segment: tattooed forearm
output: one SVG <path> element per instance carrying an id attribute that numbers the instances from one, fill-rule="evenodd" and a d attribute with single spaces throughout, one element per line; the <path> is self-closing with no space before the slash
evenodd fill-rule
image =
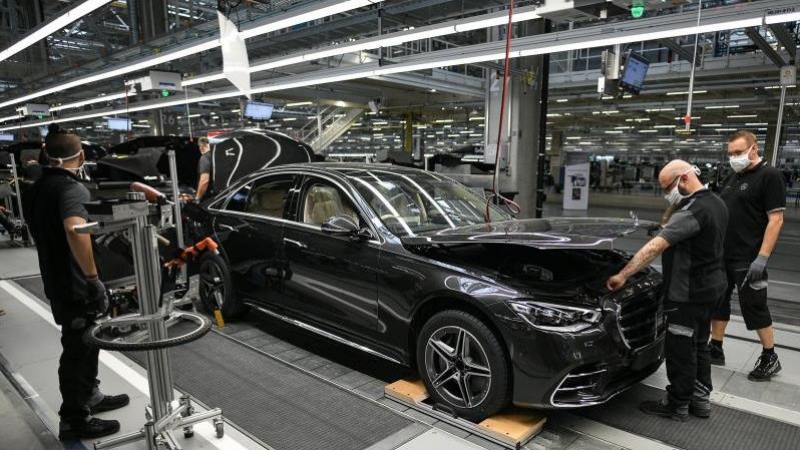
<path id="1" fill-rule="evenodd" d="M 669 245 L 667 241 L 659 236 L 648 242 L 645 246 L 641 248 L 620 273 L 622 275 L 627 278 L 641 270 L 648 265 L 664 251 Z"/>

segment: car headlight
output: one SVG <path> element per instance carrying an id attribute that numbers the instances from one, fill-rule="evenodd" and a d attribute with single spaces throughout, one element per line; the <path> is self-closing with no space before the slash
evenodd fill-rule
<path id="1" fill-rule="evenodd" d="M 585 330 L 601 320 L 602 312 L 598 309 L 589 309 L 532 301 L 508 301 L 509 305 L 517 314 L 521 318 L 532 327 L 543 330 L 562 332 L 577 332 Z"/>

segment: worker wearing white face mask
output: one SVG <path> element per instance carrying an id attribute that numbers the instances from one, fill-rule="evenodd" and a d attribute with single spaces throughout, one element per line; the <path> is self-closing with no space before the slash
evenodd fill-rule
<path id="1" fill-rule="evenodd" d="M 640 404 L 640 411 L 685 422 L 690 414 L 705 418 L 711 415 L 710 396 L 712 388 L 711 369 L 708 345 L 710 330 L 711 310 L 724 292 L 727 282 L 723 264 L 723 240 L 728 221 L 728 214 L 724 203 L 700 182 L 698 169 L 681 160 L 672 160 L 659 173 L 659 183 L 668 194 L 665 196 L 673 211 L 660 233 L 641 248 L 621 271 L 607 281 L 608 290 L 615 291 L 625 286 L 628 278 L 644 268 L 663 252 L 663 301 L 667 327 L 664 348 L 669 385 L 663 399 L 646 401 Z"/>
<path id="2" fill-rule="evenodd" d="M 771 316 L 767 303 L 767 262 L 774 248 L 781 230 L 786 202 L 786 184 L 780 171 L 767 165 L 758 155 L 758 144 L 755 136 L 751 132 L 740 131 L 729 137 L 728 152 L 731 167 L 736 172 L 724 182 L 719 195 L 726 202 L 730 215 L 730 225 L 726 231 L 725 246 L 725 261 L 729 287 L 712 314 L 712 338 L 710 344 L 712 364 L 725 365 L 725 357 L 721 346 L 725 330 L 730 317 L 730 303 L 733 290 L 737 289 L 743 317 L 748 330 L 756 330 L 763 347 L 762 354 L 748 377 L 752 381 L 769 381 L 773 375 L 781 370 L 781 364 L 774 350 L 774 333 Z"/>

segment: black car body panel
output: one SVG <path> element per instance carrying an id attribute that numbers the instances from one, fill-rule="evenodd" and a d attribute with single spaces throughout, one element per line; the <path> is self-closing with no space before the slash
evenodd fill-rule
<path id="1" fill-rule="evenodd" d="M 559 219 L 512 221 L 500 211 L 491 211 L 495 221 L 487 225 L 475 222 L 463 215 L 448 218 L 449 227 L 432 210 L 453 214 L 447 195 L 469 196 L 460 184 L 436 174 L 409 168 L 373 165 L 314 163 L 276 167 L 252 174 L 203 204 L 203 212 L 198 214 L 218 242 L 230 268 L 237 291 L 249 303 L 303 323 L 393 361 L 414 366 L 415 336 L 427 316 L 444 309 L 465 310 L 483 321 L 502 338 L 513 369 L 513 402 L 532 407 L 572 407 L 601 403 L 656 370 L 663 360 L 663 313 L 660 300 L 661 276 L 651 268 L 639 273 L 620 291 L 609 294 L 604 281 L 623 267 L 629 255 L 608 248 L 614 238 L 655 224 L 621 219 Z M 428 200 L 418 197 L 407 205 L 390 196 L 398 183 L 427 184 L 433 186 Z M 323 232 L 321 225 L 330 213 L 346 216 L 360 227 L 358 235 L 337 235 Z M 531 311 L 554 311 L 564 319 L 543 324 Z M 425 201 L 435 202 L 425 221 L 418 206 Z"/>

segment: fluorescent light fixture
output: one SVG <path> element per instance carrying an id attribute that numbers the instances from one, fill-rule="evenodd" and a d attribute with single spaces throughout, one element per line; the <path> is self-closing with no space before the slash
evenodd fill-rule
<path id="1" fill-rule="evenodd" d="M 672 142 L 673 139 L 671 138 L 661 138 L 657 140 L 660 142 Z"/>
<path id="2" fill-rule="evenodd" d="M 2 118 L 0 118 L 0 123 L 7 122 L 7 121 L 16 120 L 21 118 L 18 114 L 14 114 L 16 115 L 9 116 Z"/>
<path id="3" fill-rule="evenodd" d="M 282 121 L 286 122 L 298 120 L 297 119 L 296 117 L 285 117 L 287 118 L 283 118 Z"/>
<path id="4" fill-rule="evenodd" d="M 310 101 L 304 101 L 302 102 L 288 103 L 284 106 L 287 107 L 293 107 L 302 106 L 311 105 L 314 103 Z"/>
<path id="5" fill-rule="evenodd" d="M 232 113 L 239 113 L 242 111 L 239 109 L 235 109 L 230 111 Z"/>
<path id="6" fill-rule="evenodd" d="M 50 106 L 50 111 L 53 112 L 62 110 L 67 109 L 78 108 L 86 105 L 105 102 L 120 99 L 126 98 L 126 93 L 116 93 L 118 94 L 105 95 L 77 102 L 55 106 Z M 131 97 L 136 95 L 136 92 L 131 92 L 127 94 L 127 97 Z"/>
<path id="7" fill-rule="evenodd" d="M 716 124 L 702 124 L 699 126 L 704 127 L 722 127 L 722 124 L 718 124 L 718 123 Z"/>
<path id="8" fill-rule="evenodd" d="M 647 129 L 649 130 L 638 130 L 639 133 L 658 133 L 658 130 L 651 130 Z"/>
<path id="9" fill-rule="evenodd" d="M 699 116 L 691 116 L 691 119 L 694 120 L 699 120 L 702 118 Z M 683 120 L 686 118 L 684 117 L 675 117 L 674 120 L 679 121 Z"/>
<path id="10" fill-rule="evenodd" d="M 388 125 L 388 121 L 375 121 L 371 123 L 373 124 L 371 125 Z"/>
<path id="11" fill-rule="evenodd" d="M 742 115 L 729 115 L 726 117 L 730 119 L 749 118 L 756 118 L 759 116 L 756 114 L 746 114 Z"/>
<path id="12" fill-rule="evenodd" d="M 683 91 L 679 92 L 667 92 L 666 95 L 669 96 L 683 95 L 687 95 L 690 93 L 687 91 Z M 707 90 L 696 90 L 692 92 L 695 94 L 703 94 L 707 93 Z"/>
<path id="13" fill-rule="evenodd" d="M 718 132 L 722 132 L 739 131 L 735 128 L 718 128 L 714 130 Z"/>
<path id="14" fill-rule="evenodd" d="M 745 126 L 757 127 L 762 126 L 768 126 L 768 123 L 745 123 Z"/>
<path id="15" fill-rule="evenodd" d="M 592 142 L 580 141 L 582 142 L 578 142 L 578 145 L 593 145 L 593 143 Z"/>
<path id="16" fill-rule="evenodd" d="M 86 0 L 67 11 L 61 13 L 35 30 L 13 44 L 0 51 L 0 61 L 4 61 L 15 54 L 46 38 L 57 31 L 78 20 L 99 8 L 111 2 L 111 0 Z"/>
<path id="17" fill-rule="evenodd" d="M 619 130 L 626 130 L 633 129 L 633 127 L 631 126 L 616 126 L 618 127 L 614 127 L 614 129 Z"/>
<path id="18" fill-rule="evenodd" d="M 477 116 L 475 117 L 471 117 L 470 116 L 469 121 L 484 121 L 485 119 L 485 117 L 481 116 Z"/>
<path id="19" fill-rule="evenodd" d="M 712 106 L 707 106 L 704 108 L 708 110 L 725 109 L 738 109 L 740 105 L 714 105 Z"/>
<path id="20" fill-rule="evenodd" d="M 563 98 L 561 99 L 557 99 L 556 102 L 559 103 L 565 103 L 569 101 L 569 99 Z"/>
<path id="21" fill-rule="evenodd" d="M 558 113 L 549 113 L 545 115 L 548 117 L 562 117 L 562 114 Z"/>
<path id="22" fill-rule="evenodd" d="M 580 136 L 570 136 L 566 137 L 566 140 L 579 140 L 584 139 Z"/>
<path id="23" fill-rule="evenodd" d="M 675 111 L 675 108 L 654 108 L 650 109 L 645 109 L 645 111 L 649 113 L 654 112 L 662 112 Z"/>
<path id="24" fill-rule="evenodd" d="M 652 127 L 656 129 L 672 129 L 677 128 L 677 125 L 656 125 Z"/>
<path id="25" fill-rule="evenodd" d="M 453 123 L 453 119 L 437 119 L 439 120 L 435 120 L 434 123 Z"/>

